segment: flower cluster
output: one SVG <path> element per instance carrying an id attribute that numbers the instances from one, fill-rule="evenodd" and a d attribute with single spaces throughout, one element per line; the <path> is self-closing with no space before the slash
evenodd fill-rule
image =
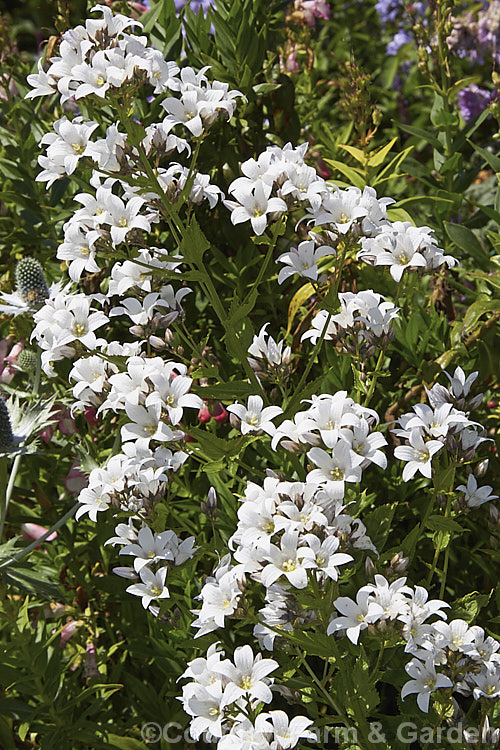
<path id="1" fill-rule="evenodd" d="M 380 449 L 388 443 L 380 432 L 371 432 L 371 426 L 379 421 L 378 415 L 372 410 L 361 406 L 348 397 L 346 391 L 338 391 L 335 395 L 323 394 L 312 398 L 308 409 L 296 413 L 293 420 L 285 420 L 279 427 L 272 440 L 273 450 L 280 442 L 286 450 L 306 452 L 310 462 L 318 467 L 308 473 L 307 483 L 317 487 L 323 487 L 337 500 L 344 498 L 345 482 L 360 482 L 363 469 L 373 463 L 385 469 L 388 460 Z"/>
<path id="2" fill-rule="evenodd" d="M 107 540 L 106 544 L 121 545 L 120 555 L 134 556 L 133 567 L 119 567 L 112 569 L 115 574 L 130 580 L 140 580 L 140 583 L 134 583 L 125 590 L 130 594 L 141 597 L 142 605 L 145 609 L 149 609 L 154 615 L 159 615 L 159 607 L 150 603 L 169 597 L 169 591 L 164 582 L 169 571 L 169 566 L 178 566 L 192 558 L 197 549 L 194 545 L 194 537 L 189 537 L 181 541 L 173 531 L 169 530 L 159 533 L 154 533 L 148 526 L 144 525 L 137 531 L 134 523 L 135 517 L 131 517 L 128 524 L 118 524 L 115 530 L 116 536 Z"/>
<path id="3" fill-rule="evenodd" d="M 207 651 L 206 657 L 200 657 L 190 662 L 182 677 L 192 680 L 183 686 L 181 700 L 184 710 L 191 716 L 190 735 L 196 742 L 204 733 L 204 740 L 216 742 L 218 750 L 236 750 L 243 747 L 257 747 L 261 750 L 294 748 L 300 739 L 314 738 L 314 734 L 306 729 L 313 723 L 308 718 L 299 716 L 290 720 L 283 711 L 272 711 L 260 713 L 252 721 L 248 716 L 249 711 L 253 713 L 260 704 L 269 704 L 272 700 L 271 688 L 275 680 L 267 676 L 278 668 L 278 663 L 272 659 L 263 659 L 261 654 L 254 655 L 250 645 L 236 647 L 232 662 L 217 645 L 213 644 Z"/>
<path id="4" fill-rule="evenodd" d="M 308 570 L 320 584 L 329 579 L 338 580 L 339 567 L 353 561 L 353 556 L 341 550 L 356 549 L 369 549 L 376 551 L 361 520 L 348 515 L 342 502 L 320 484 L 284 481 L 273 475 L 265 479 L 263 486 L 248 482 L 238 514 L 238 525 L 229 543 L 236 564 L 232 564 L 230 554 L 224 557 L 201 591 L 202 608 L 196 612 L 198 618 L 192 625 L 198 629 L 197 637 L 224 626 L 225 618 L 234 614 L 245 591 L 245 576 L 266 587 L 266 606 L 260 610 L 261 623 L 253 630 L 264 648 L 272 650 L 276 633 L 267 626 L 288 630 L 292 630 L 292 623 L 309 621 L 313 614 L 300 610 L 293 589 L 304 589 L 308 584 Z"/>
<path id="5" fill-rule="evenodd" d="M 406 585 L 406 578 L 401 578 L 390 584 L 382 575 L 375 575 L 375 584 L 368 584 L 359 590 L 355 601 L 347 597 L 341 597 L 334 601 L 334 606 L 342 615 L 332 619 L 327 630 L 328 634 L 344 631 L 349 639 L 356 644 L 361 631 L 370 627 L 376 631 L 384 632 L 387 637 L 389 627 L 406 641 L 405 652 L 414 656 L 405 668 L 411 679 L 403 687 L 401 693 L 403 699 L 410 694 L 417 694 L 418 707 L 424 712 L 428 712 L 431 693 L 444 688 L 452 688 L 464 695 L 473 695 L 475 699 L 486 698 L 494 699 L 500 697 L 500 657 L 497 653 L 500 643 L 493 638 L 486 636 L 482 627 L 469 625 L 462 619 L 456 619 L 447 623 L 444 608 L 450 606 L 441 600 L 429 600 L 427 590 L 420 586 L 410 587 Z M 442 618 L 430 623 L 431 617 Z"/>
<path id="6" fill-rule="evenodd" d="M 413 407 L 413 412 L 402 415 L 398 420 L 400 427 L 393 430 L 395 435 L 406 440 L 408 444 L 399 446 L 394 451 L 395 456 L 406 462 L 403 472 L 403 481 L 409 481 L 418 470 L 423 476 L 430 478 L 432 473 L 432 457 L 444 447 L 454 458 L 458 457 L 470 461 L 480 444 L 489 439 L 483 436 L 484 429 L 477 423 L 469 419 L 469 410 L 478 404 L 478 396 L 468 402 L 464 399 L 478 373 L 474 373 L 466 379 L 462 368 L 457 368 L 453 377 L 446 373 L 451 383 L 450 391 L 437 383 L 427 392 L 429 404 L 418 404 Z M 468 410 L 464 411 L 453 406 L 455 401 Z"/>
<path id="7" fill-rule="evenodd" d="M 310 339 L 312 344 L 316 344 L 323 334 L 323 340 L 340 340 L 344 346 L 348 346 L 347 339 L 352 338 L 354 346 L 359 347 L 364 342 L 380 346 L 384 337 L 390 337 L 394 331 L 392 321 L 398 317 L 399 308 L 396 307 L 382 295 L 371 290 L 356 293 L 349 292 L 339 293 L 338 297 L 341 308 L 340 314 L 331 315 L 325 310 L 320 310 L 313 319 L 311 328 L 302 335 L 302 340 Z"/>

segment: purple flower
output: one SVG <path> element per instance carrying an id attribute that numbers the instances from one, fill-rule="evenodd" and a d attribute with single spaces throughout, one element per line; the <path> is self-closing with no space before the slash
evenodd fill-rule
<path id="1" fill-rule="evenodd" d="M 396 33 L 391 41 L 387 46 L 386 51 L 387 55 L 396 55 L 399 49 L 406 44 L 413 41 L 411 34 L 404 30 L 401 30 Z"/>
<path id="2" fill-rule="evenodd" d="M 482 89 L 475 84 L 471 85 L 461 90 L 458 96 L 458 105 L 463 119 L 467 122 L 471 121 L 481 113 L 488 105 L 492 98 L 492 93 L 486 89 Z"/>
<path id="3" fill-rule="evenodd" d="M 398 15 L 403 8 L 403 6 L 400 0 L 378 0 L 375 7 L 380 19 L 380 23 L 383 25 L 395 21 Z"/>

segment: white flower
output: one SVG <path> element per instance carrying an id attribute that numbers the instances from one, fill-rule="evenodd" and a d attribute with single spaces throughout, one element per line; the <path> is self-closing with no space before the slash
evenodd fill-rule
<path id="1" fill-rule="evenodd" d="M 314 551 L 309 547 L 298 547 L 298 532 L 285 532 L 280 541 L 280 548 L 271 543 L 268 549 L 263 551 L 263 559 L 270 562 L 262 569 L 261 576 L 262 582 L 267 588 L 284 575 L 293 586 L 300 589 L 307 587 L 307 576 L 306 569 L 314 567 Z"/>
<path id="2" fill-rule="evenodd" d="M 120 555 L 135 555 L 134 567 L 138 574 L 144 566 L 161 560 L 173 560 L 173 555 L 170 545 L 172 538 L 176 535 L 171 531 L 167 531 L 157 534 L 153 534 L 152 530 L 148 527 L 143 527 L 138 533 L 136 541 L 123 547 L 120 551 Z"/>
<path id="3" fill-rule="evenodd" d="M 471 676 L 474 684 L 473 693 L 475 699 L 479 700 L 480 698 L 497 699 L 500 697 L 500 668 L 497 662 L 493 667 L 484 669 L 480 674 L 472 674 Z"/>
<path id="4" fill-rule="evenodd" d="M 140 572 L 140 576 L 142 583 L 134 584 L 128 587 L 126 591 L 131 594 L 142 597 L 142 605 L 146 610 L 152 601 L 158 599 L 169 598 L 169 593 L 168 589 L 165 585 L 165 580 L 167 573 L 167 567 L 160 568 L 156 573 L 152 572 L 149 568 L 143 567 Z"/>
<path id="5" fill-rule="evenodd" d="M 282 283 L 291 276 L 297 275 L 317 281 L 318 275 L 318 261 L 323 257 L 335 254 L 333 248 L 329 246 L 322 246 L 315 249 L 315 242 L 312 240 L 307 240 L 300 243 L 297 248 L 292 248 L 287 252 L 279 256 L 276 262 L 284 263 L 287 267 L 280 269 L 278 276 L 278 284 Z"/>
<path id="6" fill-rule="evenodd" d="M 160 403 L 167 411 L 171 423 L 175 425 L 179 423 L 183 416 L 183 409 L 187 407 L 199 410 L 203 407 L 203 402 L 201 398 L 194 394 L 187 394 L 193 381 L 190 378 L 179 375 L 177 377 L 166 379 L 162 373 L 155 373 L 151 375 L 150 379 L 155 387 L 154 391 L 146 398 L 145 406 L 147 407 L 155 403 Z"/>
<path id="7" fill-rule="evenodd" d="M 334 446 L 331 456 L 321 448 L 312 448 L 306 456 L 319 468 L 309 472 L 307 476 L 307 482 L 325 486 L 333 498 L 338 499 L 344 498 L 345 482 L 359 482 L 362 474 L 360 466 L 364 458 L 352 452 L 346 442 L 340 441 Z"/>
<path id="8" fill-rule="evenodd" d="M 245 696 L 266 703 L 270 703 L 272 699 L 272 694 L 267 681 L 263 681 L 271 672 L 278 668 L 279 663 L 272 659 L 262 659 L 259 653 L 255 659 L 250 645 L 245 645 L 235 649 L 233 660 L 233 665 L 229 660 L 225 660 L 214 666 L 214 671 L 226 678 L 228 682 L 224 690 L 221 707 L 227 706 Z"/>
<path id="9" fill-rule="evenodd" d="M 443 448 L 443 443 L 436 440 L 430 440 L 425 442 L 418 428 L 411 431 L 409 438 L 410 446 L 399 446 L 395 448 L 394 453 L 395 457 L 408 462 L 403 470 L 403 479 L 405 482 L 410 480 L 418 470 L 426 478 L 431 478 L 432 474 L 432 459 L 436 452 Z"/>
<path id="10" fill-rule="evenodd" d="M 271 406 L 263 408 L 263 400 L 261 396 L 257 395 L 253 395 L 248 397 L 248 403 L 247 407 L 238 403 L 226 407 L 228 411 L 235 414 L 241 421 L 241 431 L 243 435 L 261 430 L 272 436 L 275 432 L 276 428 L 272 422 L 273 419 L 282 413 L 282 408 L 275 406 Z"/>
<path id="11" fill-rule="evenodd" d="M 375 622 L 384 614 L 382 607 L 375 601 L 370 591 L 364 589 L 360 589 L 357 594 L 355 602 L 348 597 L 339 597 L 333 603 L 336 609 L 341 613 L 341 617 L 333 618 L 330 622 L 327 629 L 327 636 L 340 630 L 346 630 L 347 636 L 352 643 L 357 644 L 359 637 L 360 631 L 366 629 L 370 623 Z"/>
<path id="12" fill-rule="evenodd" d="M 419 659 L 412 659 L 405 667 L 405 669 L 412 679 L 405 683 L 401 691 L 401 695 L 402 699 L 411 694 L 416 693 L 418 706 L 423 712 L 428 713 L 429 707 L 430 693 L 439 689 L 453 686 L 452 681 L 444 675 L 436 673 L 433 655 L 429 655 L 423 664 Z"/>
<path id="13" fill-rule="evenodd" d="M 467 506 L 471 508 L 478 507 L 484 503 L 498 498 L 498 496 L 492 495 L 493 488 L 489 486 L 478 487 L 477 480 L 473 474 L 469 474 L 467 481 L 467 486 L 463 485 L 458 486 L 455 491 L 465 493 L 464 499 Z"/>
<path id="14" fill-rule="evenodd" d="M 338 571 L 337 566 L 343 565 L 353 560 L 352 555 L 336 552 L 340 544 L 339 539 L 335 536 L 331 536 L 322 541 L 314 534 L 307 534 L 304 539 L 315 554 L 315 563 L 319 572 L 335 581 L 338 580 Z"/>
<path id="15" fill-rule="evenodd" d="M 325 334 L 323 338 L 325 341 L 332 340 L 336 333 L 337 329 L 333 318 L 327 310 L 320 310 L 313 319 L 312 324 L 312 328 L 305 332 L 301 337 L 301 341 L 305 340 L 309 338 L 314 346 L 320 338 L 327 323 L 328 318 L 329 320 Z"/>
<path id="16" fill-rule="evenodd" d="M 272 747 L 282 748 L 282 750 L 287 750 L 296 746 L 300 739 L 311 740 L 317 739 L 315 733 L 307 730 L 313 724 L 312 720 L 302 716 L 297 716 L 290 720 L 286 713 L 280 710 L 274 710 L 267 713 L 261 714 L 257 717 L 256 724 L 256 728 L 260 731 L 265 733 L 273 731 L 274 737 L 274 741 Z"/>
<path id="17" fill-rule="evenodd" d="M 260 359 L 265 359 L 271 367 L 277 367 L 290 361 L 291 355 L 291 348 L 287 346 L 283 351 L 284 341 L 277 342 L 270 336 L 266 330 L 269 323 L 266 323 L 261 329 L 258 335 L 254 336 L 252 343 L 248 349 L 248 354 Z M 252 367 L 257 366 L 255 360 L 248 358 Z"/>
<path id="18" fill-rule="evenodd" d="M 170 428 L 161 420 L 161 404 L 157 403 L 146 408 L 142 406 L 126 403 L 125 408 L 127 416 L 133 421 L 124 425 L 121 429 L 122 442 L 140 439 L 147 442 L 152 439 L 164 442 L 174 439 L 174 434 Z"/>
<path id="19" fill-rule="evenodd" d="M 223 203 L 232 211 L 231 220 L 233 224 L 238 224 L 250 220 L 253 230 L 257 235 L 261 235 L 265 230 L 267 223 L 267 214 L 277 212 L 283 213 L 287 210 L 286 204 L 282 199 L 275 197 L 270 198 L 272 186 L 259 181 L 252 188 L 248 189 L 237 187 L 233 187 L 231 191 L 237 202 L 227 200 Z"/>
<path id="20" fill-rule="evenodd" d="M 84 488 L 80 493 L 78 497 L 78 501 L 81 505 L 76 512 L 75 517 L 78 520 L 83 514 L 88 513 L 89 517 L 92 521 L 97 522 L 97 513 L 107 510 L 110 507 L 111 499 L 109 495 L 102 491 L 102 488 L 93 489 L 91 488 Z"/>

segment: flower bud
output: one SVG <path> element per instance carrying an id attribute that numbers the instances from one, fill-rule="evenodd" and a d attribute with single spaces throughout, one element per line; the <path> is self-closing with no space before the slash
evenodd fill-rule
<path id="1" fill-rule="evenodd" d="M 36 367 L 38 358 L 37 354 L 34 350 L 30 349 L 23 349 L 19 354 L 17 358 L 17 367 L 21 370 L 28 373 L 34 371 Z"/>
<path id="2" fill-rule="evenodd" d="M 217 494 L 215 489 L 212 485 L 208 491 L 206 501 L 202 501 L 201 506 L 202 512 L 206 514 L 212 520 L 216 518 L 217 514 Z"/>
<path id="3" fill-rule="evenodd" d="M 49 289 L 44 274 L 42 266 L 36 259 L 27 257 L 20 260 L 16 267 L 15 274 L 17 290 L 23 301 L 30 305 L 41 306 L 49 296 Z"/>
<path id="4" fill-rule="evenodd" d="M 227 411 L 221 402 L 216 402 L 213 407 L 212 411 L 213 417 L 216 422 L 220 424 L 227 422 L 229 415 Z"/>
<path id="5" fill-rule="evenodd" d="M 367 556 L 365 562 L 365 572 L 366 570 L 367 577 L 372 578 L 375 574 L 377 571 L 376 567 L 371 557 Z"/>
<path id="6" fill-rule="evenodd" d="M 203 407 L 198 411 L 198 415 L 197 416 L 200 423 L 203 424 L 208 423 L 210 420 L 212 415 L 211 414 L 207 404 L 205 403 Z"/>
<path id="7" fill-rule="evenodd" d="M 484 460 L 478 463 L 475 467 L 473 471 L 474 475 L 479 478 L 485 475 L 488 469 L 489 461 L 489 459 L 484 459 Z"/>
<path id="8" fill-rule="evenodd" d="M 0 452 L 5 452 L 10 450 L 15 446 L 16 442 L 12 429 L 8 408 L 5 402 L 0 398 Z"/>

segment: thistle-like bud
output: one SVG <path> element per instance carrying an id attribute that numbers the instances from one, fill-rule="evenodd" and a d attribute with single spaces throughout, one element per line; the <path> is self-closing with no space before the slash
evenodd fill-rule
<path id="1" fill-rule="evenodd" d="M 36 259 L 27 257 L 21 259 L 16 266 L 15 275 L 18 292 L 24 302 L 33 306 L 41 306 L 49 296 L 49 289 L 44 274 L 42 266 Z"/>
<path id="2" fill-rule="evenodd" d="M 18 356 L 16 365 L 18 369 L 22 370 L 24 372 L 31 372 L 36 369 L 37 361 L 37 355 L 35 351 L 30 349 L 23 349 Z"/>
<path id="3" fill-rule="evenodd" d="M 16 443 L 12 428 L 8 407 L 4 401 L 0 398 L 0 452 L 6 452 L 12 449 Z"/>

